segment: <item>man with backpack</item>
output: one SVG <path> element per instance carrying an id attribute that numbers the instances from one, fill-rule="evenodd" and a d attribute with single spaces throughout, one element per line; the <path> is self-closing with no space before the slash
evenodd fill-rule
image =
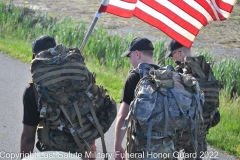
<path id="1" fill-rule="evenodd" d="M 41 120 L 40 119 L 40 112 L 38 107 L 38 103 L 36 99 L 36 93 L 34 90 L 34 84 L 33 82 L 29 82 L 29 84 L 26 88 L 23 95 L 23 105 L 24 109 L 23 118 L 22 124 L 23 122 L 23 131 L 22 131 L 20 148 L 22 155 L 21 159 L 22 158 L 27 154 L 33 152 L 35 141 L 35 137 L 37 129 L 37 127 L 39 124 Z M 33 55 L 32 59 L 34 60 L 35 56 L 42 51 L 47 50 L 56 46 L 56 42 L 54 38 L 50 36 L 43 35 L 43 36 L 38 37 L 32 44 L 32 49 Z M 95 141 L 94 140 L 88 145 L 90 145 L 91 151 L 96 151 Z"/>
<path id="2" fill-rule="evenodd" d="M 192 75 L 194 77 L 198 80 L 200 88 L 204 92 L 205 100 L 203 107 L 203 122 L 200 121 L 199 125 L 198 136 L 197 159 L 202 159 L 207 153 L 207 149 L 206 136 L 210 127 L 212 127 L 218 124 L 220 120 L 220 115 L 217 109 L 219 105 L 219 83 L 214 76 L 210 65 L 203 56 L 192 57 L 191 50 L 185 47 L 181 44 L 174 40 L 172 40 L 168 47 L 169 53 L 164 57 L 167 58 L 172 57 L 175 61 L 177 65 L 175 68 L 175 70 L 181 73 Z M 174 143 L 175 145 L 175 149 L 178 150 L 184 149 L 184 153 L 194 153 L 195 151 L 193 145 L 189 139 L 189 132 L 184 132 L 183 134 L 179 133 L 176 138 Z M 191 159 L 193 158 L 188 158 Z"/>
<path id="3" fill-rule="evenodd" d="M 122 95 L 121 102 L 121 103 L 117 117 L 115 129 L 115 136 L 114 147 L 116 155 L 116 160 L 121 159 L 123 159 L 120 157 L 123 157 L 125 152 L 122 146 L 122 142 L 125 134 L 126 133 L 126 129 L 124 130 L 120 129 L 122 128 L 126 117 L 127 117 L 129 110 L 129 106 L 132 101 L 133 101 L 134 97 L 134 91 L 138 82 L 139 82 L 140 78 L 139 74 L 138 74 L 134 72 L 130 72 L 127 77 L 125 83 Z M 144 62 L 149 64 L 156 69 L 160 67 L 154 64 L 153 55 L 154 48 L 152 43 L 149 39 L 145 38 L 138 37 L 138 38 L 133 39 L 131 43 L 129 44 L 129 48 L 126 52 L 121 55 L 121 57 L 128 57 L 130 62 L 133 67 L 133 68 L 137 68 L 139 64 Z"/>
<path id="4" fill-rule="evenodd" d="M 129 49 L 120 57 L 128 57 L 134 69 L 130 71 L 125 82 L 120 107 L 117 118 L 115 129 L 115 139 L 114 143 L 116 159 L 141 159 L 164 160 L 173 158 L 174 145 L 173 140 L 177 130 L 181 131 L 190 129 L 196 131 L 194 127 L 198 121 L 198 117 L 201 109 L 200 96 L 200 91 L 197 83 L 193 77 L 189 76 L 180 75 L 177 73 L 158 66 L 154 64 L 153 53 L 154 48 L 150 40 L 146 38 L 135 38 L 129 45 Z M 128 126 L 126 154 L 122 146 L 122 142 Z M 196 138 L 191 135 L 192 139 L 196 142 Z"/>

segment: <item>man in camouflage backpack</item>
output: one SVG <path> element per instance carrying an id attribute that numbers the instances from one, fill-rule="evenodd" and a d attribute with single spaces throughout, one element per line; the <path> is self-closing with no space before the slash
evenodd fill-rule
<path id="1" fill-rule="evenodd" d="M 31 65 L 32 79 L 25 91 L 23 97 L 24 112 L 23 123 L 23 130 L 21 140 L 21 152 L 26 153 L 33 152 L 36 129 L 38 134 L 38 140 L 36 147 L 41 151 L 60 151 L 85 154 L 85 151 L 96 151 L 95 141 L 94 140 L 100 136 L 103 141 L 103 134 L 108 130 L 116 115 L 116 105 L 112 99 L 109 96 L 105 95 L 105 91 L 102 87 L 98 87 L 95 83 L 95 77 L 85 66 L 84 59 L 83 57 L 77 48 L 70 49 L 62 45 L 57 45 L 53 37 L 49 36 L 40 36 L 32 43 L 33 57 Z M 106 148 L 104 143 L 103 148 Z"/>
<path id="2" fill-rule="evenodd" d="M 180 77 L 177 72 L 173 73 L 171 70 L 162 69 L 158 66 L 154 64 L 153 57 L 153 51 L 154 49 L 151 41 L 146 38 L 135 38 L 129 45 L 129 50 L 122 55 L 122 57 L 129 57 L 130 62 L 134 68 L 134 70 L 130 71 L 126 80 L 123 92 L 120 109 L 118 113 L 115 130 L 115 140 L 114 144 L 116 156 L 116 159 L 152 159 L 156 160 L 165 159 L 172 159 L 174 150 L 173 139 L 176 130 L 181 130 L 193 127 L 196 124 L 194 118 L 196 114 L 199 110 L 197 108 L 197 96 L 195 101 L 191 92 L 186 91 L 181 80 L 184 80 L 189 86 L 198 88 L 197 82 L 189 76 L 190 77 Z M 121 145 L 125 134 L 128 121 L 130 125 L 127 132 L 127 152 L 124 156 L 124 150 Z"/>
<path id="3" fill-rule="evenodd" d="M 129 73 L 126 79 L 120 104 L 119 112 L 118 112 L 115 129 L 115 136 L 114 147 L 116 155 L 116 160 L 125 159 L 120 156 L 120 153 L 123 157 L 125 151 L 122 146 L 122 142 L 125 134 L 126 133 L 126 129 L 122 130 L 123 125 L 126 117 L 127 117 L 129 110 L 130 103 L 133 101 L 134 97 L 134 91 L 136 86 L 140 79 L 140 77 L 138 73 L 132 72 L 133 73 Z M 159 68 L 158 66 L 154 64 L 153 56 L 153 52 L 154 48 L 152 43 L 149 39 L 145 38 L 138 37 L 138 38 L 133 39 L 131 43 L 129 44 L 129 48 L 126 52 L 121 55 L 121 57 L 128 57 L 130 62 L 133 67 L 133 68 L 137 68 L 138 64 L 143 62 L 146 63 L 150 64 L 153 68 Z M 173 143 L 174 142 L 170 141 L 165 142 L 169 145 L 169 149 L 171 150 L 173 146 Z"/>
<path id="4" fill-rule="evenodd" d="M 214 76 L 211 69 L 210 64 L 206 62 L 204 56 L 192 57 L 191 50 L 185 47 L 181 44 L 174 40 L 172 40 L 168 47 L 169 53 L 164 58 L 172 57 L 175 61 L 177 65 L 175 68 L 176 71 L 186 74 L 191 75 L 197 79 L 199 83 L 201 91 L 203 90 L 205 98 L 205 102 L 203 106 L 203 115 L 204 123 L 199 123 L 198 146 L 198 158 L 199 160 L 203 158 L 207 150 L 206 136 L 208 132 L 209 128 L 213 127 L 219 123 L 220 119 L 220 114 L 217 108 L 219 105 L 219 87 L 220 89 L 219 83 Z M 188 140 L 189 135 L 190 134 L 186 132 L 182 134 L 178 134 L 175 141 L 175 145 L 177 150 L 184 149 L 184 153 L 194 153 L 194 148 Z"/>

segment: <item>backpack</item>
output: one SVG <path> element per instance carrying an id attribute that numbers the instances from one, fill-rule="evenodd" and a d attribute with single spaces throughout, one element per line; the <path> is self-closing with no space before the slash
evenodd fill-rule
<path id="1" fill-rule="evenodd" d="M 135 91 L 135 96 L 134 100 L 130 104 L 130 110 L 125 122 L 123 129 L 126 127 L 130 118 L 132 132 L 130 136 L 134 135 L 136 139 L 143 138 L 147 139 L 146 151 L 149 151 L 150 147 L 150 139 L 162 139 L 171 136 L 173 139 L 177 130 L 184 131 L 188 131 L 192 132 L 191 140 L 197 149 L 198 120 L 202 118 L 202 104 L 204 100 L 203 95 L 200 90 L 197 81 L 193 77 L 186 75 L 180 74 L 176 72 L 162 68 L 157 69 L 153 69 L 152 66 L 146 63 L 141 63 L 134 71 L 140 75 L 140 80 L 137 85 Z"/>
<path id="2" fill-rule="evenodd" d="M 195 77 L 199 84 L 201 90 L 204 92 L 205 100 L 203 107 L 203 112 L 211 112 L 216 110 L 219 106 L 219 99 L 220 83 L 213 74 L 210 64 L 211 63 L 206 62 L 206 60 L 204 56 L 200 56 L 196 57 L 186 57 L 184 58 L 184 62 L 182 68 L 184 74 L 188 74 L 194 77 Z"/>
<path id="3" fill-rule="evenodd" d="M 70 49 L 60 44 L 53 48 L 41 52 L 32 60 L 31 65 L 32 80 L 34 84 L 35 91 L 38 102 L 38 109 L 40 112 L 41 124 L 38 128 L 38 139 L 37 147 L 40 151 L 53 150 L 69 152 L 73 153 L 78 152 L 84 153 L 89 150 L 89 142 L 101 137 L 103 150 L 106 154 L 106 148 L 104 140 L 104 135 L 110 127 L 116 117 L 117 111 L 115 101 L 110 96 L 105 95 L 106 91 L 103 87 L 95 84 L 95 75 L 90 72 L 85 65 L 84 59 L 78 48 L 74 48 Z"/>

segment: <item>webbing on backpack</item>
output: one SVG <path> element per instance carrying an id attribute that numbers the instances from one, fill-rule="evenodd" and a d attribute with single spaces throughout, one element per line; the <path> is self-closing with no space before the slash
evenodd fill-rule
<path id="1" fill-rule="evenodd" d="M 105 156 L 107 152 L 105 143 L 104 136 L 101 126 L 99 123 L 98 119 L 97 118 L 94 110 L 90 100 L 88 96 L 87 100 L 90 108 L 90 110 L 93 116 L 93 120 L 91 121 L 93 124 L 97 129 L 100 134 L 101 138 L 102 144 L 103 153 L 105 153 Z M 109 159 L 105 157 L 104 159 Z"/>
<path id="2" fill-rule="evenodd" d="M 90 72 L 85 65 L 84 58 L 77 48 L 70 49 L 60 44 L 53 48 L 39 53 L 31 63 L 31 71 L 33 80 L 39 99 L 39 103 L 37 103 L 40 111 L 40 116 L 46 123 L 47 132 L 50 143 L 43 143 L 43 135 L 39 136 L 39 146 L 44 150 L 54 150 L 76 152 L 80 152 L 84 153 L 90 148 L 88 143 L 101 136 L 103 152 L 106 153 L 106 146 L 104 140 L 104 134 L 109 129 L 115 118 L 117 113 L 116 104 L 110 96 L 105 95 L 106 91 L 103 87 L 95 84 L 95 74 Z"/>
<path id="3" fill-rule="evenodd" d="M 151 69 L 151 66 L 149 64 L 141 63 L 135 71 L 140 74 L 140 80 L 137 85 L 135 91 L 135 96 L 134 100 L 130 103 L 130 109 L 128 115 L 125 120 L 123 130 L 127 125 L 130 118 L 137 122 L 133 124 L 135 129 L 134 131 L 137 133 L 131 133 L 137 138 L 142 139 L 146 139 L 146 151 L 149 151 L 151 144 L 151 139 L 164 139 L 168 137 L 171 139 L 174 137 L 177 130 L 186 131 L 184 130 L 189 130 L 190 132 L 195 131 L 195 135 L 192 134 L 193 145 L 197 147 L 197 143 L 196 134 L 199 128 L 195 125 L 198 121 L 198 118 L 196 118 L 196 114 L 201 114 L 201 104 L 197 102 L 194 102 L 196 97 L 199 102 L 200 100 L 199 89 L 197 80 L 190 76 L 181 76 L 177 73 L 164 69 Z M 184 88 L 188 86 L 189 91 Z M 177 76 L 174 78 L 172 77 Z"/>
<path id="4" fill-rule="evenodd" d="M 219 106 L 219 96 L 220 84 L 219 82 L 213 74 L 211 67 L 209 62 L 206 62 L 206 60 L 204 56 L 200 56 L 196 57 L 185 57 L 184 59 L 184 63 L 183 63 L 177 67 L 179 67 L 182 68 L 184 73 L 187 74 L 189 74 L 196 78 L 199 83 L 201 89 L 204 93 L 205 97 L 205 102 L 203 106 L 203 111 L 206 112 L 212 112 L 216 110 Z"/>

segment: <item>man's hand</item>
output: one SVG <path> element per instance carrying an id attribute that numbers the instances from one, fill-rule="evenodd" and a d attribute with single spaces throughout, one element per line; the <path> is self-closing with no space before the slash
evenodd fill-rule
<path id="1" fill-rule="evenodd" d="M 120 147 L 116 147 L 115 150 L 115 160 L 125 160 L 126 159 L 125 156 L 125 151 L 121 145 Z"/>
<path id="2" fill-rule="evenodd" d="M 95 139 L 93 142 L 92 140 L 89 144 L 91 155 L 91 157 L 94 157 L 89 160 L 95 160 L 96 158 L 97 152 L 96 154 L 96 150 Z"/>
<path id="3" fill-rule="evenodd" d="M 125 152 L 123 148 L 122 147 L 122 142 L 125 135 L 127 129 L 125 128 L 124 130 L 120 129 L 122 128 L 126 117 L 127 117 L 129 110 L 129 105 L 127 103 L 123 102 L 122 102 L 120 106 L 120 108 L 117 116 L 115 128 L 115 139 L 114 143 L 115 155 L 115 160 L 125 160 Z"/>

